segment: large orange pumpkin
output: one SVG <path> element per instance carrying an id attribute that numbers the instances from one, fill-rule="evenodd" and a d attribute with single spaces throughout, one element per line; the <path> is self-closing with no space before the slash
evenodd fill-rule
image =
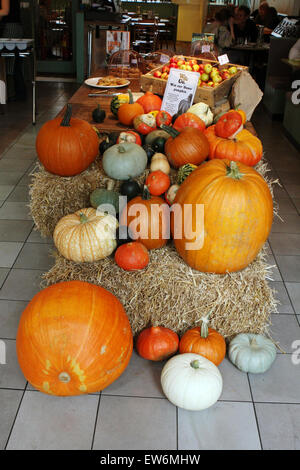
<path id="1" fill-rule="evenodd" d="M 252 262 L 267 239 L 271 229 L 273 214 L 273 201 L 268 185 L 260 174 L 254 169 L 239 162 L 231 162 L 227 160 L 216 159 L 205 163 L 191 173 L 180 186 L 174 201 L 175 205 L 171 214 L 171 228 L 176 249 L 188 265 L 200 271 L 220 274 L 237 271 L 242 269 Z M 201 211 L 204 207 L 204 217 L 201 219 Z M 196 210 L 200 211 L 196 217 Z"/>
<path id="2" fill-rule="evenodd" d="M 212 125 L 204 131 L 209 143 L 209 159 L 228 159 L 234 161 L 239 161 L 247 165 L 252 166 L 256 165 L 261 160 L 263 153 L 262 141 L 245 129 L 244 129 L 237 133 L 234 139 L 229 139 L 216 136 L 216 125 Z"/>
<path id="3" fill-rule="evenodd" d="M 170 163 L 174 168 L 178 168 L 184 164 L 189 163 L 197 165 L 203 162 L 209 156 L 209 143 L 207 138 L 201 130 L 188 127 L 179 132 L 172 128 L 162 125 L 161 127 L 171 134 L 165 144 L 165 153 Z"/>
<path id="4" fill-rule="evenodd" d="M 68 103 L 64 119 L 56 118 L 45 123 L 41 128 L 36 139 L 36 150 L 39 159 L 48 172 L 61 176 L 73 176 L 82 172 L 94 161 L 99 152 L 99 139 L 96 132 L 88 122 L 78 118 L 71 118 L 72 110 L 71 105 Z"/>
<path id="5" fill-rule="evenodd" d="M 69 281 L 53 285 L 39 292 L 31 301 L 23 312 L 19 324 L 16 343 L 18 360 L 22 371 L 27 380 L 37 389 L 48 394 L 66 396 L 97 392 L 108 386 L 120 376 L 129 363 L 133 347 L 133 341 L 131 329 L 128 318 L 122 305 L 116 297 L 102 287 L 85 282 L 77 281 Z"/>
<path id="6" fill-rule="evenodd" d="M 160 248 L 164 246 L 169 238 L 169 230 L 170 226 L 169 221 L 169 206 L 160 196 L 151 196 L 146 186 L 144 186 L 143 196 L 138 196 L 130 200 L 122 212 L 120 220 L 120 225 L 125 225 L 130 227 L 134 239 L 140 241 L 148 250 Z"/>

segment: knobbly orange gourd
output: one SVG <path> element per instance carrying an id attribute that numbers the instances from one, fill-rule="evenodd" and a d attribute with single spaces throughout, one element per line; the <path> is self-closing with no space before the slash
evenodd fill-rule
<path id="1" fill-rule="evenodd" d="M 36 294 L 22 313 L 18 329 L 16 343 L 18 360 L 22 371 L 27 380 L 37 389 L 48 394 L 63 396 L 67 396 L 98 392 L 109 385 L 120 376 L 129 363 L 133 347 L 133 339 L 130 324 L 122 304 L 115 296 L 102 287 L 82 281 L 69 281 L 52 285 Z"/>
<path id="2" fill-rule="evenodd" d="M 273 218 L 273 204 L 271 192 L 265 180 L 256 170 L 239 162 L 231 162 L 227 160 L 215 159 L 203 164 L 188 176 L 177 191 L 173 206 L 178 205 L 179 213 L 172 211 L 171 216 L 171 229 L 177 251 L 187 264 L 199 271 L 221 274 L 241 270 L 252 262 L 269 236 Z M 185 214 L 188 209 L 192 209 L 190 213 Z M 204 211 L 202 220 L 201 207 Z"/>
<path id="3" fill-rule="evenodd" d="M 241 114 L 234 110 L 231 112 L 225 113 L 217 122 L 215 126 L 215 132 L 218 137 L 229 138 L 233 138 L 237 132 L 241 131 L 243 127 L 242 118 Z"/>
<path id="4" fill-rule="evenodd" d="M 175 121 L 173 125 L 173 128 L 180 132 L 181 131 L 186 127 L 190 127 L 198 129 L 203 132 L 205 130 L 206 126 L 204 122 L 201 118 L 194 114 L 189 112 L 187 112 L 178 116 Z"/>
<path id="5" fill-rule="evenodd" d="M 73 176 L 82 172 L 94 161 L 99 152 L 99 139 L 96 132 L 88 122 L 81 119 L 71 117 L 72 111 L 71 105 L 69 103 L 63 118 L 56 118 L 45 123 L 41 128 L 36 139 L 36 149 L 39 160 L 48 172 L 61 176 Z"/>
<path id="6" fill-rule="evenodd" d="M 204 133 L 208 140 L 209 144 L 209 159 L 228 159 L 234 161 L 239 161 L 250 166 L 254 166 L 261 160 L 263 153 L 262 141 L 245 129 L 241 130 L 235 137 L 234 139 L 229 139 L 216 136 L 216 124 L 206 129 Z"/>
<path id="7" fill-rule="evenodd" d="M 143 113 L 148 113 L 152 111 L 160 110 L 162 104 L 162 100 L 159 96 L 152 93 L 151 91 L 147 91 L 144 95 L 140 97 L 137 101 L 143 108 Z"/>
<path id="8" fill-rule="evenodd" d="M 153 327 L 144 329 L 137 337 L 136 346 L 137 351 L 140 356 L 146 359 L 154 361 L 160 361 L 165 359 L 176 353 L 178 349 L 179 341 L 178 335 L 173 331 L 171 329 L 159 326 Z"/>

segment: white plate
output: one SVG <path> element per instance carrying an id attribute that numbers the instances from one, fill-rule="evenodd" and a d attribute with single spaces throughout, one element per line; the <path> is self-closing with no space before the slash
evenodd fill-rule
<path id="1" fill-rule="evenodd" d="M 111 86 L 97 85 L 98 80 L 106 77 L 96 77 L 92 78 L 89 78 L 85 80 L 85 84 L 89 86 L 99 88 L 106 89 L 115 88 L 119 88 L 124 87 L 130 84 L 130 82 L 129 80 L 125 83 L 121 85 L 113 86 Z"/>

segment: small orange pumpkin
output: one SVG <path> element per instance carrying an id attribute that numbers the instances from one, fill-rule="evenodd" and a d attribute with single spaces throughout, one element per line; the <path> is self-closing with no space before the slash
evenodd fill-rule
<path id="1" fill-rule="evenodd" d="M 137 101 L 143 108 L 143 113 L 149 113 L 152 111 L 156 111 L 160 110 L 162 103 L 162 99 L 158 96 L 154 94 L 150 91 L 147 91 L 144 95 L 140 97 Z"/>
<path id="2" fill-rule="evenodd" d="M 129 99 L 129 103 L 125 103 L 120 106 L 117 114 L 119 122 L 127 126 L 131 126 L 135 117 L 144 113 L 144 110 L 141 104 L 138 103 L 133 101 L 133 96 L 130 89 L 129 91 L 128 89 Z"/>
<path id="3" fill-rule="evenodd" d="M 18 329 L 16 343 L 18 361 L 24 376 L 34 387 L 42 392 L 53 395 L 66 396 L 97 392 L 108 386 L 122 374 L 129 362 L 133 347 L 133 339 L 130 324 L 123 306 L 115 296 L 102 287 L 82 281 L 69 281 L 55 284 L 44 289 L 34 296 L 22 314 Z"/>
<path id="4" fill-rule="evenodd" d="M 158 326 L 154 327 L 144 329 L 137 337 L 136 346 L 137 351 L 140 356 L 146 359 L 154 361 L 160 361 L 165 359 L 176 353 L 178 349 L 179 341 L 179 337 L 175 332 L 168 328 Z"/>
<path id="5" fill-rule="evenodd" d="M 201 327 L 196 327 L 186 331 L 180 340 L 179 349 L 180 354 L 185 353 L 195 353 L 205 357 L 217 366 L 223 361 L 226 353 L 226 345 L 224 337 L 214 329 L 208 327 L 207 322 L 209 315 L 207 315 L 202 321 Z"/>

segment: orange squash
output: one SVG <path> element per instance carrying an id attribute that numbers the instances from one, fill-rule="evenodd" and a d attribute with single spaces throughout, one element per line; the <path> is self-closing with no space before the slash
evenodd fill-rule
<path id="1" fill-rule="evenodd" d="M 169 217 L 170 213 L 168 204 L 159 196 L 151 196 L 147 187 L 144 186 L 143 194 L 130 200 L 122 212 L 120 220 L 120 225 L 125 225 L 130 227 L 134 239 L 141 242 L 148 250 L 160 248 L 166 244 L 169 238 L 169 227 L 170 229 Z"/>
<path id="2" fill-rule="evenodd" d="M 205 357 L 217 366 L 223 361 L 226 353 L 226 345 L 224 337 L 220 333 L 213 329 L 208 327 L 206 320 L 208 317 L 203 321 L 201 327 L 196 327 L 186 331 L 180 340 L 179 347 L 179 353 L 194 353 Z"/>
<path id="3" fill-rule="evenodd" d="M 136 346 L 137 351 L 139 355 L 145 359 L 156 361 L 160 361 L 165 359 L 176 353 L 178 349 L 179 341 L 178 335 L 175 332 L 168 328 L 158 326 L 154 327 L 144 329 L 137 337 Z"/>
<path id="4" fill-rule="evenodd" d="M 108 386 L 120 376 L 129 363 L 133 347 L 133 340 L 130 324 L 122 304 L 115 296 L 100 286 L 80 281 L 60 282 L 37 293 L 23 312 L 19 324 L 16 343 L 18 360 L 22 371 L 27 380 L 37 389 L 48 394 L 66 396 L 97 392 Z"/>
<path id="5" fill-rule="evenodd" d="M 247 118 L 245 111 L 239 108 L 235 108 L 237 109 L 233 109 L 227 112 L 232 112 L 236 111 L 237 112 L 241 115 L 242 119 L 242 123 L 244 126 L 245 122 L 246 124 Z"/>
<path id="6" fill-rule="evenodd" d="M 165 153 L 170 163 L 174 168 L 178 168 L 184 164 L 189 163 L 197 165 L 203 162 L 209 156 L 209 143 L 207 138 L 201 130 L 188 127 L 179 132 L 172 128 L 162 125 L 161 127 L 171 135 L 165 143 Z"/>
<path id="7" fill-rule="evenodd" d="M 242 130 L 243 127 L 241 114 L 234 110 L 231 112 L 226 113 L 220 117 L 215 126 L 215 132 L 218 137 L 229 138 L 233 138 L 238 132 Z"/>
<path id="8" fill-rule="evenodd" d="M 162 99 L 158 96 L 154 94 L 150 91 L 147 91 L 144 95 L 140 97 L 137 101 L 143 108 L 143 113 L 149 113 L 152 111 L 156 111 L 160 110 L 162 103 Z"/>
<path id="9" fill-rule="evenodd" d="M 199 271 L 221 274 L 242 270 L 252 262 L 269 236 L 273 218 L 273 205 L 272 196 L 268 186 L 263 178 L 256 170 L 239 162 L 231 162 L 227 160 L 216 159 L 205 163 L 191 173 L 180 186 L 175 198 L 174 203 L 181 211 L 171 211 L 171 229 L 177 251 L 187 264 Z M 205 213 L 200 213 L 203 207 Z"/>
<path id="10" fill-rule="evenodd" d="M 245 128 L 237 134 L 234 139 L 228 139 L 216 136 L 216 124 L 207 128 L 204 133 L 208 140 L 209 144 L 209 159 L 228 159 L 234 161 L 239 161 L 250 166 L 254 166 L 261 160 L 263 153 L 263 147 L 261 141 L 247 130 Z"/>
<path id="11" fill-rule="evenodd" d="M 73 176 L 82 172 L 94 161 L 99 152 L 99 139 L 96 132 L 88 122 L 78 118 L 71 118 L 72 108 L 68 103 L 64 118 L 56 118 L 45 123 L 41 128 L 36 139 L 36 149 L 39 160 L 48 172 L 61 176 Z"/>
<path id="12" fill-rule="evenodd" d="M 144 109 L 141 104 L 138 103 L 133 101 L 133 97 L 131 91 L 132 90 L 128 90 L 129 96 L 129 103 L 125 103 L 120 105 L 119 109 L 117 114 L 119 122 L 127 126 L 131 126 L 135 117 L 144 113 Z"/>

